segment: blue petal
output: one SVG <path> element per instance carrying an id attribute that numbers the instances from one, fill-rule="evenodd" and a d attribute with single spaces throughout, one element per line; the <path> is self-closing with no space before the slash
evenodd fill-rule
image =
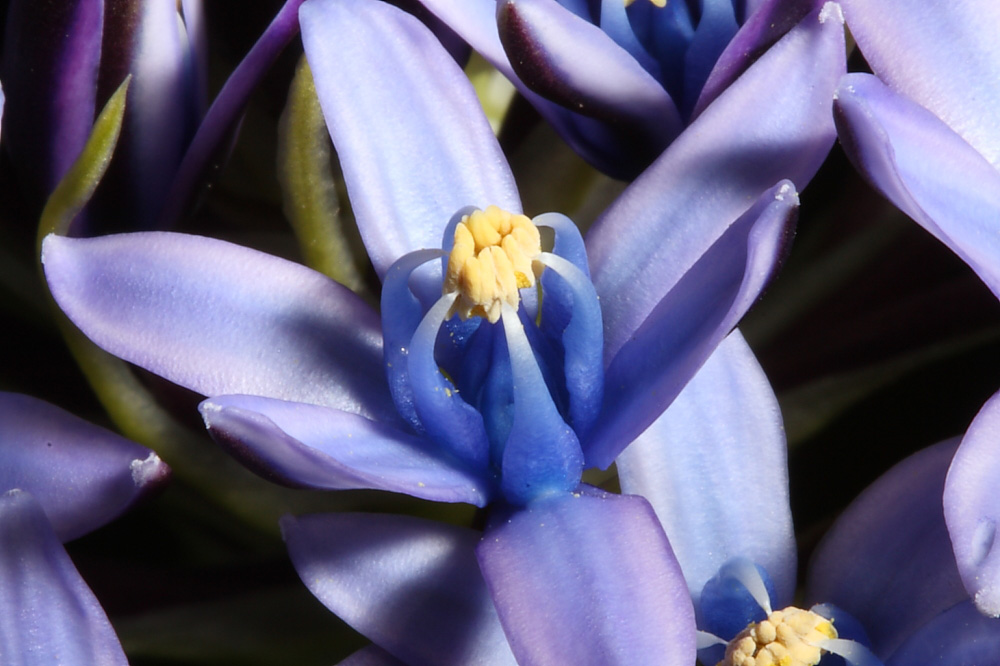
<path id="1" fill-rule="evenodd" d="M 823 5 L 827 0 L 761 0 L 759 11 L 751 14 L 719 56 L 701 91 L 692 115 L 697 116 L 770 47 L 808 15 Z"/>
<path id="2" fill-rule="evenodd" d="M 948 473 L 943 497 L 945 516 L 959 571 L 966 589 L 981 612 L 994 617 L 1000 616 L 1000 549 L 995 541 L 997 526 L 1000 521 L 1000 499 L 997 492 L 997 480 L 1000 476 L 1000 454 L 997 450 L 997 434 L 1000 429 L 1000 395 L 994 395 L 984 406 L 970 425 L 956 453 Z"/>
<path id="3" fill-rule="evenodd" d="M 45 199 L 76 159 L 89 136 L 95 113 L 98 67 L 100 61 L 104 5 L 103 0 L 89 0 L 60 3 L 58 8 L 31 0 L 10 1 L 6 19 L 2 79 L 9 99 L 4 120 L 4 141 L 18 169 L 18 179 L 40 210 Z"/>
<path id="4" fill-rule="evenodd" d="M 939 666 L 943 664 L 950 666 L 978 666 L 1000 663 L 1000 620 L 986 617 L 979 613 L 971 601 L 957 604 L 918 629 L 887 661 L 887 666 Z"/>
<path id="5" fill-rule="evenodd" d="M 713 69 L 720 55 L 737 31 L 738 27 L 731 0 L 701 0 L 701 14 L 695 32 L 685 56 L 685 78 L 684 83 L 685 113 L 690 114 L 706 80 Z"/>
<path id="6" fill-rule="evenodd" d="M 226 81 L 201 123 L 185 154 L 171 185 L 166 205 L 161 215 L 160 228 L 166 228 L 176 223 L 194 197 L 199 193 L 198 188 L 211 178 L 210 171 L 218 166 L 226 140 L 236 128 L 253 90 L 299 29 L 297 11 L 303 0 L 287 0 L 265 31 Z"/>
<path id="7" fill-rule="evenodd" d="M 777 401 L 762 370 L 738 330 L 733 332 L 717 349 L 670 406 L 616 461 L 623 492 L 643 495 L 655 509 L 682 568 L 697 609 L 703 585 L 729 560 L 741 556 L 764 568 L 775 587 L 772 603 L 778 609 L 791 603 L 796 581 L 796 551 L 789 503 L 785 437 Z"/>
<path id="8" fill-rule="evenodd" d="M 283 518 L 281 527 L 293 564 L 307 587 L 325 606 L 378 645 L 411 666 L 466 666 L 473 664 L 488 666 L 513 666 L 514 661 L 477 564 L 474 548 L 482 534 L 469 529 L 405 516 L 345 513 Z"/>
<path id="9" fill-rule="evenodd" d="M 303 266 L 222 241 L 188 235 L 152 232 L 81 239 L 48 236 L 43 245 L 42 259 L 52 295 L 74 323 L 97 344 L 112 353 L 203 395 L 248 394 L 324 405 L 390 421 L 398 419 L 384 377 L 378 316 L 361 299 L 344 287 Z"/>
<path id="10" fill-rule="evenodd" d="M 624 1 L 612 0 L 596 0 L 600 7 L 599 27 L 624 49 L 640 64 L 656 78 L 660 78 L 659 64 L 649 53 L 641 43 L 634 31 L 625 8 Z"/>
<path id="11" fill-rule="evenodd" d="M 382 276 L 397 258 L 416 249 L 440 247 L 442 232 L 456 211 L 468 205 L 484 208 L 492 204 L 512 212 L 520 212 L 520 203 L 511 173 L 467 77 L 426 27 L 409 15 L 385 3 L 368 0 L 308 0 L 300 10 L 304 44 L 325 118 L 340 160 L 355 216 L 376 270 Z"/>
<path id="12" fill-rule="evenodd" d="M 634 58 L 599 28 L 550 0 L 504 0 L 498 4 L 498 23 L 501 37 L 513 67 L 520 79 L 541 95 L 579 113 L 617 123 L 629 123 L 634 130 L 662 148 L 682 130 L 682 122 L 675 104 L 659 82 L 636 62 Z"/>
<path id="13" fill-rule="evenodd" d="M 605 398 L 601 415 L 583 445 L 588 464 L 606 468 L 619 453 L 661 414 L 754 302 L 784 256 L 798 207 L 798 198 L 790 183 L 784 182 L 767 191 L 700 259 L 663 299 L 612 360 L 605 374 Z M 605 319 L 605 335 L 610 333 Z"/>
<path id="14" fill-rule="evenodd" d="M 1000 4 L 992 0 L 967 0 L 961 3 L 911 2 L 907 0 L 841 0 L 849 28 L 873 71 L 896 91 L 916 101 L 943 120 L 996 167 L 1000 168 L 1000 85 L 1000 43 L 997 39 L 997 27 L 1000 23 Z"/>
<path id="15" fill-rule="evenodd" d="M 53 528 L 61 540 L 67 541 L 83 535 L 114 519 L 139 498 L 168 477 L 170 471 L 153 452 L 40 400 L 14 393 L 0 393 L 0 492 L 17 488 L 31 493 L 43 508 Z"/>
<path id="16" fill-rule="evenodd" d="M 883 657 L 890 654 L 922 625 L 950 606 L 968 598 L 959 576 L 944 520 L 941 496 L 948 467 L 957 445 L 957 440 L 950 440 L 920 451 L 893 467 L 861 494 L 841 515 L 828 532 L 814 554 L 808 576 L 808 599 L 836 604 L 860 621 L 869 633 L 875 653 Z"/>
<path id="17" fill-rule="evenodd" d="M 583 490 L 577 493 L 560 493 L 537 502 L 507 517 L 497 516 L 476 551 L 512 649 L 520 663 L 562 666 L 569 664 L 601 666 L 647 664 L 692 664 L 695 658 L 695 628 L 691 601 L 675 558 L 650 506 L 642 499 Z"/>
<path id="18" fill-rule="evenodd" d="M 587 242 L 592 272 L 605 320 L 606 362 L 629 339 L 662 298 L 765 189 L 786 177 L 801 191 L 824 159 L 835 138 L 829 101 L 845 67 L 843 27 L 835 18 L 813 14 L 777 43 L 700 115 L 644 174 L 619 197 L 589 231 Z"/>
<path id="19" fill-rule="evenodd" d="M 104 611 L 73 565 L 49 524 L 40 506 L 28 493 L 14 490 L 0 496 L 0 590 L 0 653 L 5 664 L 24 666 L 50 666 L 54 664 L 71 664 L 75 666 L 127 666 L 127 660 Z"/>
<path id="20" fill-rule="evenodd" d="M 255 472 L 271 480 L 294 486 L 327 489 L 371 488 L 399 492 L 434 501 L 463 502 L 483 506 L 487 500 L 489 485 L 483 477 L 428 449 L 426 442 L 388 426 L 357 415 L 318 406 L 250 396 L 219 396 L 203 402 L 200 409 L 210 433 L 235 457 Z"/>
<path id="21" fill-rule="evenodd" d="M 891 201 L 965 260 L 996 295 L 1000 295 L 1000 237 L 997 232 L 1000 215 L 1000 174 L 976 151 L 930 112 L 891 90 L 871 75 L 849 74 L 841 82 L 834 109 L 841 141 L 848 155 L 861 172 Z"/>
<path id="22" fill-rule="evenodd" d="M 564 422 L 555 405 L 516 312 L 508 305 L 504 303 L 502 319 L 510 362 L 513 393 L 513 418 L 502 460 L 502 489 L 507 500 L 516 504 L 524 504 L 544 494 L 570 490 L 579 484 L 583 466 L 583 458 L 578 439 L 572 429 Z"/>
<path id="23" fill-rule="evenodd" d="M 359 650 L 337 664 L 337 666 L 407 666 L 407 665 L 375 645 L 370 645 Z"/>

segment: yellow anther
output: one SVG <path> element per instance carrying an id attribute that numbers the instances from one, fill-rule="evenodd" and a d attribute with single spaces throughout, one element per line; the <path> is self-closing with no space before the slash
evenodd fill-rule
<path id="1" fill-rule="evenodd" d="M 792 607 L 782 610 L 772 612 L 765 620 L 749 626 L 729 643 L 725 656 L 718 666 L 817 666 L 824 652 L 820 646 L 824 640 L 838 637 L 831 621 L 813 612 Z"/>
<path id="2" fill-rule="evenodd" d="M 489 206 L 483 211 L 477 210 L 466 216 L 456 226 L 453 245 L 443 286 L 443 293 L 459 293 L 451 312 L 465 319 L 474 316 L 484 317 L 494 324 L 499 318 L 504 301 L 516 309 L 520 300 L 518 289 L 534 286 L 543 266 L 533 261 L 541 253 L 540 234 L 534 224 L 525 215 L 514 215 L 495 206 Z"/>
<path id="3" fill-rule="evenodd" d="M 659 8 L 663 8 L 667 5 L 667 0 L 650 0 L 652 4 Z M 623 0 L 626 7 L 630 6 L 636 0 Z"/>

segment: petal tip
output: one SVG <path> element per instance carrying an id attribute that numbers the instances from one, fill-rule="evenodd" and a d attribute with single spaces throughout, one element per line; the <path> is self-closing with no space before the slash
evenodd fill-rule
<path id="1" fill-rule="evenodd" d="M 137 488 L 153 488 L 163 483 L 170 477 L 171 471 L 168 465 L 162 461 L 158 455 L 154 452 L 150 452 L 146 458 L 142 459 L 134 459 L 130 464 L 130 468 L 132 479 Z"/>
<path id="2" fill-rule="evenodd" d="M 839 3 L 835 2 L 826 2 L 821 9 L 818 16 L 818 19 L 821 24 L 831 20 L 835 21 L 841 25 L 845 24 L 845 21 L 842 9 Z"/>

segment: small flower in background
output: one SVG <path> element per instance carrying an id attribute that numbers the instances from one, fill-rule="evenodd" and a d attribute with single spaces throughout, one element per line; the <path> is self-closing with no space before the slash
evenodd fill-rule
<path id="1" fill-rule="evenodd" d="M 0 393 L 0 510 L 0 651 L 4 663 L 42 666 L 57 663 L 88 665 L 127 664 L 126 658 L 101 607 L 71 562 L 61 543 L 76 538 L 106 524 L 167 479 L 170 471 L 153 452 L 82 420 L 43 401 L 14 393 Z"/>
<path id="2" fill-rule="evenodd" d="M 780 69 L 811 64 L 818 79 L 827 67 L 836 66 L 837 59 L 818 50 L 807 61 L 792 64 L 790 50 L 772 47 L 792 31 L 799 34 L 825 18 L 841 21 L 835 5 L 825 12 L 817 0 L 686 1 L 652 2 L 557 0 L 477 0 L 466 2 L 419 0 L 506 76 L 572 147 L 597 168 L 617 178 L 632 179 L 644 169 L 727 89 L 752 67 Z M 767 105 L 770 90 L 751 103 Z M 803 144 L 804 160 L 813 148 Z M 733 125 L 728 132 L 734 136 L 739 125 Z"/>

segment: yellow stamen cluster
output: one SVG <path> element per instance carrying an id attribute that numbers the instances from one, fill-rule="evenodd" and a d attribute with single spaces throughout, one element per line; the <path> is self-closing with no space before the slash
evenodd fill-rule
<path id="1" fill-rule="evenodd" d="M 462 218 L 456 227 L 443 288 L 445 294 L 458 292 L 459 296 L 451 310 L 464 320 L 474 316 L 485 317 L 493 324 L 500 319 L 502 303 L 506 302 L 516 309 L 520 299 L 518 289 L 534 286 L 543 266 L 532 261 L 541 253 L 539 230 L 525 215 L 514 215 L 495 206 L 488 206 L 485 211 L 477 210 Z"/>
<path id="2" fill-rule="evenodd" d="M 749 626 L 729 643 L 725 657 L 717 666 L 815 666 L 821 659 L 824 650 L 817 646 L 827 639 L 837 638 L 837 633 L 831 621 L 813 612 L 793 607 L 773 612 L 763 621 Z"/>
<path id="3" fill-rule="evenodd" d="M 667 5 L 667 0 L 650 0 L 655 7 L 663 8 Z M 636 0 L 623 0 L 626 7 L 630 6 Z"/>

